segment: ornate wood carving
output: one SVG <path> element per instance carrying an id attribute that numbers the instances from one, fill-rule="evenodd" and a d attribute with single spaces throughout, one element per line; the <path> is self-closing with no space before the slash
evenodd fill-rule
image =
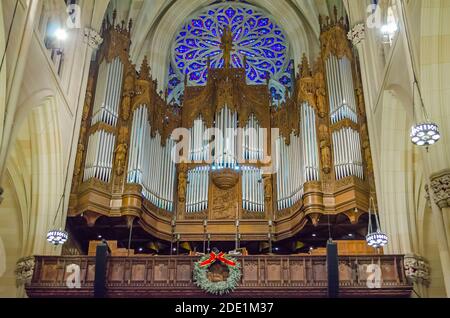
<path id="1" fill-rule="evenodd" d="M 322 58 L 325 62 L 329 56 L 333 55 L 339 58 L 346 56 L 351 62 L 353 59 L 353 55 L 351 51 L 351 46 L 349 41 L 347 37 L 348 29 L 347 25 L 344 22 L 343 18 L 338 19 L 337 9 L 335 6 L 334 11 L 334 18 L 327 17 L 323 18 L 322 16 L 319 17 L 321 29 L 322 33 L 321 32 L 320 40 L 322 48 Z"/>
<path id="2" fill-rule="evenodd" d="M 352 59 L 352 54 L 346 35 L 344 22 L 335 15 L 334 20 L 326 19 L 321 21 L 322 33 L 321 37 L 322 53 L 315 63 L 311 63 L 303 55 L 299 76 L 295 81 L 292 94 L 286 96 L 286 101 L 276 108 L 271 105 L 269 85 L 247 85 L 245 69 L 235 69 L 228 67 L 221 69 L 208 69 L 208 83 L 201 87 L 185 87 L 185 93 L 181 107 L 169 105 L 163 92 L 158 92 L 158 82 L 153 79 L 148 61 L 145 57 L 138 73 L 129 58 L 130 34 L 131 25 L 116 24 L 114 16 L 112 23 L 106 22 L 103 29 L 105 39 L 93 68 L 94 72 L 103 60 L 110 62 L 119 56 L 124 66 L 123 89 L 120 102 L 118 122 L 116 128 L 100 122 L 90 128 L 95 77 L 93 72 L 89 78 L 75 163 L 73 193 L 71 197 L 71 216 L 86 212 L 92 224 L 94 216 L 128 216 L 137 217 L 144 228 L 158 238 L 167 239 L 171 237 L 170 221 L 175 215 L 155 206 L 141 195 L 142 189 L 137 185 L 127 185 L 126 180 L 126 171 L 128 160 L 132 127 L 133 112 L 142 105 L 147 105 L 152 137 L 160 134 L 163 147 L 175 128 L 192 128 L 195 121 L 200 115 L 208 128 L 214 127 L 215 115 L 225 106 L 239 114 L 239 127 L 244 128 L 253 113 L 262 127 L 268 129 L 271 138 L 270 128 L 279 128 L 281 137 L 290 145 L 291 134 L 299 136 L 300 107 L 303 102 L 310 104 L 316 112 L 317 141 L 320 149 L 321 183 L 306 185 L 303 198 L 290 208 L 278 212 L 277 205 L 276 176 L 263 175 L 265 210 L 262 214 L 242 210 L 242 200 L 241 177 L 232 178 L 229 186 L 217 186 L 211 178 L 208 210 L 197 213 L 186 213 L 187 171 L 199 165 L 190 163 L 178 166 L 175 206 L 177 221 L 187 221 L 192 231 L 191 236 L 196 239 L 203 239 L 203 226 L 198 226 L 205 219 L 216 220 L 226 227 L 234 228 L 236 216 L 252 225 L 242 230 L 242 234 L 255 239 L 267 237 L 267 219 L 283 225 L 281 230 L 274 224 L 274 235 L 279 239 L 287 239 L 302 229 L 310 218 L 316 225 L 321 215 L 343 213 L 367 194 L 367 182 L 351 178 L 334 181 L 331 136 L 333 130 L 349 127 L 361 131 L 362 143 L 367 170 L 373 173 L 368 134 L 366 124 L 359 127 L 348 120 L 330 127 L 329 105 L 324 67 L 324 60 L 331 54 L 341 57 L 346 56 Z M 113 162 L 113 174 L 111 184 L 106 184 L 94 179 L 80 185 L 87 146 L 87 136 L 99 130 L 103 130 L 116 135 Z M 364 98 L 360 84 L 355 86 L 361 123 L 364 123 Z M 224 49 L 231 51 L 230 43 L 224 38 Z M 226 239 L 235 239 L 228 233 L 218 237 Z M 364 202 L 357 204 L 365 211 L 369 207 Z M 262 168 L 263 164 L 259 163 L 251 166 Z"/>

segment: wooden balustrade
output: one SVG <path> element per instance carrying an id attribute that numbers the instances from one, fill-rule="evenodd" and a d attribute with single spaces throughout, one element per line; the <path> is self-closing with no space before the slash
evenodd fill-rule
<path id="1" fill-rule="evenodd" d="M 194 285 L 192 277 L 194 263 L 198 261 L 198 257 L 178 256 L 154 256 L 150 257 L 109 257 L 107 268 L 107 288 L 109 297 L 209 297 L 203 291 Z M 327 297 L 327 280 L 326 257 L 322 256 L 247 256 L 239 258 L 242 268 L 242 280 L 238 289 L 226 297 Z M 341 297 L 409 297 L 413 287 L 407 282 L 403 268 L 403 256 L 391 255 L 372 256 L 339 256 L 340 290 Z M 30 297 L 92 297 L 95 275 L 95 257 L 43 257 L 37 256 L 32 281 L 27 287 L 27 292 Z M 66 273 L 67 265 L 76 264 L 80 266 L 81 289 L 68 289 L 66 281 L 71 273 Z M 381 270 L 381 288 L 369 288 L 367 284 L 367 267 L 371 264 L 377 264 Z"/>

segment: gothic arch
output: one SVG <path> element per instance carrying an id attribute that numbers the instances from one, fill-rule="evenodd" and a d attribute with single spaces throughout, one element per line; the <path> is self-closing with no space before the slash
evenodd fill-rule
<path id="1" fill-rule="evenodd" d="M 384 228 L 390 237 L 389 251 L 395 253 L 411 253 L 419 250 L 418 240 L 419 228 L 416 222 L 416 215 L 417 207 L 415 203 L 417 198 L 414 187 L 417 175 L 422 176 L 417 166 L 413 146 L 409 140 L 409 131 L 411 123 L 411 116 L 407 107 L 408 101 L 404 99 L 407 95 L 399 85 L 389 87 L 384 91 L 382 101 L 380 148 L 379 161 L 380 159 L 379 172 L 381 188 L 378 194 L 380 215 Z"/>
<path id="2" fill-rule="evenodd" d="M 166 8 L 158 20 L 147 26 L 149 31 L 140 28 L 141 37 L 133 39 L 133 43 L 144 43 L 139 47 L 132 47 L 132 60 L 139 65 L 145 54 L 149 57 L 153 77 L 159 81 L 161 89 L 165 84 L 165 80 L 167 76 L 170 56 L 169 55 L 170 50 L 175 34 L 186 19 L 199 9 L 210 3 L 208 0 L 194 0 L 190 1 L 177 1 L 172 5 Z M 252 2 L 251 3 L 260 7 L 271 13 L 277 22 L 285 31 L 291 45 L 292 54 L 296 58 L 295 65 L 300 63 L 301 56 L 305 53 L 311 56 L 317 52 L 319 47 L 317 32 L 313 32 L 315 36 L 308 36 L 307 30 L 317 30 L 304 19 L 303 14 L 298 12 L 286 1 L 279 1 L 261 0 L 256 3 Z"/>

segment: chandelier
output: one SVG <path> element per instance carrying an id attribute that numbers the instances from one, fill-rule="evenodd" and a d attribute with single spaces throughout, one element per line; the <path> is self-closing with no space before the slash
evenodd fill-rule
<path id="1" fill-rule="evenodd" d="M 55 229 L 55 228 L 48 231 L 47 236 L 46 238 L 49 243 L 55 246 L 57 246 L 62 245 L 66 243 L 69 237 L 68 233 L 60 228 Z M 60 209 L 61 208 L 62 211 L 64 209 L 60 207 L 65 203 L 64 202 L 65 195 L 63 194 L 60 201 L 55 217 L 53 223 L 55 226 Z"/>
<path id="2" fill-rule="evenodd" d="M 414 144 L 418 146 L 425 146 L 427 147 L 432 145 L 439 141 L 440 137 L 439 128 L 435 123 L 430 122 L 426 123 L 417 124 L 412 127 L 411 134 L 411 139 Z"/>
<path id="3" fill-rule="evenodd" d="M 51 244 L 57 246 L 62 245 L 67 242 L 68 238 L 68 234 L 67 232 L 60 229 L 56 229 L 54 230 L 50 230 L 47 234 L 47 241 Z"/>
<path id="4" fill-rule="evenodd" d="M 386 246 L 388 243 L 388 236 L 381 230 L 378 213 L 372 211 L 372 207 L 376 208 L 375 207 L 374 201 L 371 196 L 369 207 L 369 214 L 368 233 L 366 237 L 366 240 L 369 246 L 375 248 L 380 248 Z M 372 221 L 372 215 L 376 216 L 375 217 L 375 229 Z"/>

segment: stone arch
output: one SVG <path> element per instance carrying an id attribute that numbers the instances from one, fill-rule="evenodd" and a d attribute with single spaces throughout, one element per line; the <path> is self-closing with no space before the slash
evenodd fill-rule
<path id="1" fill-rule="evenodd" d="M 0 207 L 0 215 L 9 219 L 0 222 L 0 235 L 3 239 L 8 258 L 7 265 L 7 273 L 14 273 L 15 263 L 21 257 L 40 254 L 51 255 L 60 252 L 49 245 L 46 241 L 46 234 L 52 225 L 62 193 L 64 179 L 63 156 L 57 104 L 53 95 L 48 91 L 42 91 L 33 95 L 21 106 L 18 114 L 13 136 L 9 149 L 4 177 L 3 181 L 5 185 L 4 202 Z M 65 211 L 59 211 L 61 226 L 64 227 L 65 217 Z M 6 290 L 19 290 L 10 279 Z M 20 236 L 15 240 L 5 240 L 6 237 L 12 236 L 12 232 Z"/>
<path id="2" fill-rule="evenodd" d="M 155 19 L 151 26 L 147 24 L 148 32 L 142 31 L 140 37 L 133 38 L 133 43 L 142 43 L 142 45 L 131 47 L 132 59 L 138 66 L 146 54 L 149 58 L 153 77 L 158 80 L 161 90 L 165 84 L 169 63 L 169 54 L 173 39 L 180 26 L 185 22 L 186 17 L 190 16 L 199 9 L 210 3 L 208 0 L 194 0 L 190 1 L 177 1 L 163 10 L 159 13 L 159 19 Z M 318 34 L 318 23 L 314 27 L 306 21 L 300 12 L 293 9 L 287 1 L 278 1 L 262 0 L 257 3 L 252 3 L 271 13 L 277 22 L 285 31 L 290 43 L 293 57 L 296 59 L 294 64 L 298 65 L 304 52 L 314 58 L 319 49 Z M 315 36 L 308 36 L 309 32 Z"/>
<path id="3" fill-rule="evenodd" d="M 410 253 L 419 251 L 418 228 L 416 218 L 417 207 L 415 203 L 416 194 L 414 188 L 417 174 L 421 176 L 420 170 L 417 166 L 415 151 L 409 137 L 409 133 L 412 117 L 408 108 L 408 94 L 398 85 L 389 86 L 384 92 L 382 99 L 380 137 L 379 165 L 380 187 L 378 195 L 379 205 L 379 210 L 382 226 L 389 236 L 390 240 L 388 251 L 394 253 Z"/>

